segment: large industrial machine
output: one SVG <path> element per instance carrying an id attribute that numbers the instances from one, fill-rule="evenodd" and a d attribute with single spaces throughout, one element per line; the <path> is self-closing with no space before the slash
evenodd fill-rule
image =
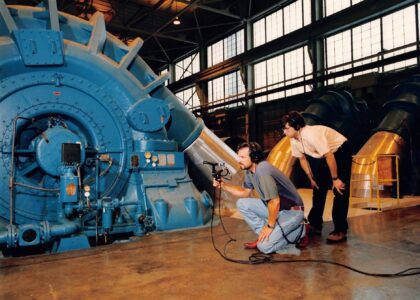
<path id="1" fill-rule="evenodd" d="M 110 242 L 122 234 L 141 236 L 148 232 L 202 226 L 208 222 L 211 215 L 212 199 L 206 191 L 199 192 L 188 172 L 188 162 L 192 163 L 201 178 L 211 183 L 211 169 L 202 165 L 203 161 L 223 161 L 233 176 L 237 175 L 236 154 L 207 129 L 201 120 L 196 119 L 163 84 L 168 75 L 157 76 L 137 54 L 142 45 L 142 40 L 138 38 L 129 47 L 106 31 L 103 15 L 97 12 L 89 22 L 76 17 L 58 12 L 55 0 L 47 0 L 42 7 L 7 6 L 0 0 L 0 248 L 6 253 L 17 251 L 29 253 L 31 249 L 54 251 L 64 251 L 89 247 L 96 238 Z"/>

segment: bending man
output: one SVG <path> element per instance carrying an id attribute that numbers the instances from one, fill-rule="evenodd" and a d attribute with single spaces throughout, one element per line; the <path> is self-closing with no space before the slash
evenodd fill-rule
<path id="1" fill-rule="evenodd" d="M 259 237 L 256 240 L 245 244 L 245 248 L 252 249 L 258 248 L 262 253 L 272 253 L 280 250 L 290 243 L 295 243 L 305 236 L 304 226 L 302 223 L 304 217 L 303 204 L 302 200 L 293 184 L 283 173 L 267 162 L 263 161 L 264 157 L 261 147 L 255 142 L 239 144 L 238 151 L 240 168 L 246 172 L 245 180 L 243 186 L 237 186 L 221 181 L 220 182 L 214 181 L 214 187 L 220 187 L 236 196 L 241 197 L 237 202 L 237 207 L 247 223 Z M 251 198 L 251 194 L 254 188 L 261 198 Z"/>
<path id="2" fill-rule="evenodd" d="M 349 186 L 351 167 L 351 150 L 346 138 L 338 132 L 328 127 L 320 125 L 311 126 L 306 124 L 304 119 L 300 113 L 294 111 L 286 115 L 282 119 L 282 127 L 284 134 L 290 138 L 293 156 L 298 158 L 302 168 L 307 175 L 313 189 L 313 206 L 308 216 L 311 232 L 315 234 L 321 234 L 323 222 L 322 218 L 326 199 L 327 193 L 331 186 L 333 187 L 334 197 L 332 216 L 335 229 L 327 236 L 327 242 L 342 242 L 346 240 L 348 227 L 347 217 L 349 202 Z"/>

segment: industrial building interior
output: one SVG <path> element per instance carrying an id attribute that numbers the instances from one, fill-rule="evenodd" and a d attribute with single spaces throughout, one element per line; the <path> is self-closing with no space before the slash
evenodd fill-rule
<path id="1" fill-rule="evenodd" d="M 420 2 L 416 0 L 0 0 L 0 299 L 119 299 L 149 297 L 157 299 L 419 299 L 420 237 Z M 245 176 L 238 163 L 237 146 L 243 142 L 256 141 L 263 147 L 266 160 L 292 180 L 304 202 L 304 215 L 308 216 L 313 203 L 310 183 L 291 152 L 291 140 L 282 133 L 281 118 L 291 111 L 300 111 L 309 125 L 325 125 L 344 135 L 352 144 L 352 161 L 350 185 L 349 228 L 347 242 L 328 244 L 325 239 L 332 228 L 333 192 L 328 192 L 321 235 L 311 235 L 307 246 L 282 254 L 277 253 L 266 255 L 243 247 L 244 243 L 256 238 L 236 207 L 237 197 L 213 187 L 213 177 L 221 175 L 230 182 L 241 186 Z"/>

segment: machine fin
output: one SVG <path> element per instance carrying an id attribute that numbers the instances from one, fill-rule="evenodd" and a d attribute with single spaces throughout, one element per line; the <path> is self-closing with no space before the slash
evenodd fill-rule
<path id="1" fill-rule="evenodd" d="M 133 42 L 131 47 L 129 49 L 128 53 L 122 58 L 120 63 L 119 66 L 120 69 L 127 69 L 131 62 L 136 58 L 137 54 L 141 48 L 143 44 L 143 40 L 140 38 L 136 38 Z"/>
<path id="2" fill-rule="evenodd" d="M 170 75 L 168 72 L 158 76 L 155 80 L 151 82 L 144 88 L 144 92 L 148 94 L 154 90 L 157 86 L 162 85 L 168 78 L 169 80 Z"/>
<path id="3" fill-rule="evenodd" d="M 49 12 L 49 21 L 50 28 L 51 30 L 59 32 L 60 30 L 59 22 L 59 18 L 56 0 L 48 0 L 48 6 L 47 8 Z M 47 2 L 45 0 L 43 1 Z"/>
<path id="4" fill-rule="evenodd" d="M 96 12 L 91 19 L 90 22 L 93 26 L 93 28 L 89 42 L 88 47 L 90 53 L 95 54 L 102 52 L 106 39 L 106 28 L 103 14 L 99 12 Z"/>
<path id="5" fill-rule="evenodd" d="M 18 28 L 11 15 L 9 10 L 6 5 L 4 1 L 0 1 L 0 13 L 11 35 L 12 31 L 17 30 Z"/>

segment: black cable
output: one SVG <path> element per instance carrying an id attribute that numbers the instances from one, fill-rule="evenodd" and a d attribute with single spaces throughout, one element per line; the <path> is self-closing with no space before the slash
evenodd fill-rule
<path id="1" fill-rule="evenodd" d="M 210 228 L 211 232 L 211 238 L 213 247 L 217 253 L 219 253 L 220 256 L 226 260 L 231 261 L 233 261 L 230 259 L 225 255 L 216 247 L 214 239 L 213 228 L 214 219 L 215 211 L 215 202 L 214 204 L 212 207 L 212 211 Z M 225 244 L 225 250 L 228 244 L 232 241 L 231 237 L 230 240 L 226 243 Z M 221 188 L 219 191 L 219 196 L 221 193 Z M 219 201 L 219 210 L 220 208 L 220 200 Z M 216 203 L 217 201 L 217 197 L 214 198 L 216 198 L 215 201 Z M 221 199 L 220 197 L 218 198 Z M 222 221 L 221 223 L 223 224 Z M 215 195 L 216 196 L 216 192 Z"/>
<path id="2" fill-rule="evenodd" d="M 211 233 L 211 238 L 213 246 L 215 250 L 224 260 L 238 264 L 253 265 L 271 263 L 269 264 L 280 263 L 320 263 L 334 265 L 344 268 L 363 275 L 375 277 L 392 278 L 396 278 L 416 275 L 420 275 L 420 267 L 415 267 L 406 269 L 402 271 L 395 273 L 373 273 L 360 270 L 344 264 L 333 261 L 320 259 L 307 259 L 295 260 L 297 259 L 289 260 L 282 260 L 273 258 L 273 254 L 266 254 L 259 252 L 254 253 L 249 256 L 248 260 L 243 260 L 231 258 L 227 256 L 226 251 L 227 245 L 233 241 L 237 241 L 230 236 L 223 225 L 224 232 L 230 237 L 229 241 L 225 243 L 223 253 L 218 249 L 215 243 L 213 231 L 213 224 L 215 212 L 215 205 L 212 206 L 211 227 L 210 225 Z M 219 201 L 219 213 L 222 225 L 222 216 L 220 215 L 221 197 L 221 189 L 220 187 L 218 195 L 218 200 L 216 196 L 215 202 Z M 215 192 L 215 197 L 217 194 Z M 415 272 L 408 272 L 413 271 Z"/>
<path id="3" fill-rule="evenodd" d="M 231 241 L 236 241 L 236 239 L 232 238 L 230 234 L 227 231 L 224 225 L 223 219 L 221 213 L 221 189 L 219 189 L 219 204 L 218 208 L 220 221 L 221 224 L 224 232 L 229 238 L 231 240 L 227 243 L 233 242 Z M 214 212 L 214 209 L 213 210 Z"/>

